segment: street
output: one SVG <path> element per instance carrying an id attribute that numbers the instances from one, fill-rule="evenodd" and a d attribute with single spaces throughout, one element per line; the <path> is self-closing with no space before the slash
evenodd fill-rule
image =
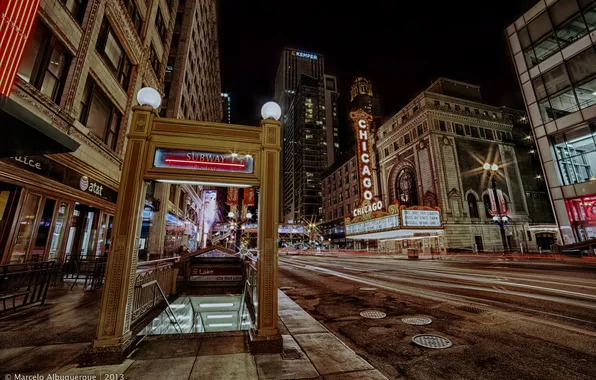
<path id="1" fill-rule="evenodd" d="M 360 355 L 368 360 L 389 378 L 428 379 L 593 379 L 596 372 L 596 267 L 592 263 L 555 261 L 459 258 L 413 261 L 376 257 L 282 256 L 279 265 L 280 287 L 297 303 Z M 454 346 L 444 349 L 423 348 L 412 343 L 412 336 L 425 333 L 435 334 L 450 339 Z M 402 317 L 431 317 L 432 324 L 424 326 L 413 326 L 402 323 Z M 384 319 L 366 319 L 359 315 L 368 309 L 387 313 Z"/>

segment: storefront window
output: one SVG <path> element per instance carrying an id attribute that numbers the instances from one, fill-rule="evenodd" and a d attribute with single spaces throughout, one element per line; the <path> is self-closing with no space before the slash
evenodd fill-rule
<path id="1" fill-rule="evenodd" d="M 108 251 L 109 246 L 108 241 L 108 232 L 111 228 L 111 221 L 113 216 L 103 212 L 99 226 L 99 232 L 97 245 L 96 252 L 96 257 L 106 256 Z"/>
<path id="2" fill-rule="evenodd" d="M 40 220 L 39 219 L 38 228 L 34 245 L 31 254 L 31 261 L 42 261 L 45 252 L 46 244 L 48 241 L 56 201 L 51 199 L 46 199 L 45 202 Z"/>
<path id="3" fill-rule="evenodd" d="M 83 220 L 82 238 L 80 252 L 82 259 L 87 259 L 93 256 L 95 239 L 96 234 L 97 230 L 94 227 L 93 219 L 94 221 L 95 211 L 88 211 L 85 216 Z"/>
<path id="4" fill-rule="evenodd" d="M 21 188 L 10 184 L 0 182 L 0 252 L 4 252 L 4 248 L 9 242 L 7 241 L 12 227 L 12 222 L 16 211 L 16 207 L 21 193 Z M 0 259 L 2 259 L 1 254 L 0 255 Z"/>
<path id="5" fill-rule="evenodd" d="M 557 160 L 563 183 L 566 185 L 584 182 L 589 180 L 596 179 L 596 145 L 594 137 L 594 126 L 590 125 L 553 137 L 553 143 Z"/>
<path id="6" fill-rule="evenodd" d="M 69 208 L 67 203 L 61 202 L 58 211 L 51 240 L 49 251 L 48 260 L 56 260 L 60 259 L 60 254 L 59 250 L 62 244 L 64 238 L 65 232 L 66 219 L 68 215 L 68 210 Z"/>
<path id="7" fill-rule="evenodd" d="M 40 195 L 29 194 L 27 197 L 19 219 L 18 229 L 15 243 L 12 249 L 10 260 L 10 264 L 25 263 L 27 253 L 35 228 L 34 223 L 40 205 L 41 197 Z"/>
<path id="8" fill-rule="evenodd" d="M 566 200 L 566 204 L 569 217 L 574 229 L 575 234 L 579 242 L 596 238 L 596 199 L 595 195 L 590 197 L 587 197 L 571 199 Z"/>

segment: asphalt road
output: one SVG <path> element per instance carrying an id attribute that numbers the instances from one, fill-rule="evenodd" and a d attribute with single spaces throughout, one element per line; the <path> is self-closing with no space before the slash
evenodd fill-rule
<path id="1" fill-rule="evenodd" d="M 460 258 L 455 259 L 410 261 L 391 258 L 298 256 L 282 256 L 279 263 L 280 287 L 295 287 L 284 292 L 390 379 L 596 379 L 596 265 L 588 263 L 552 261 Z M 429 333 L 439 335 L 453 342 L 453 347 L 442 349 L 421 348 L 412 343 L 412 336 Z M 401 318 L 411 316 L 429 317 L 434 321 L 428 326 L 413 326 L 402 323 Z M 388 314 L 384 319 L 367 319 L 360 316 L 360 311 L 375 310 Z M 377 290 L 364 290 L 360 288 L 373 288 Z"/>

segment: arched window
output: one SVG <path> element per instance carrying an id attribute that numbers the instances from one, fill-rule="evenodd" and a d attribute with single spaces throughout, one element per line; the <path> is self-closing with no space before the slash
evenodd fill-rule
<path id="1" fill-rule="evenodd" d="M 396 186 L 396 193 L 398 203 L 407 207 L 418 205 L 417 188 L 416 182 L 415 173 L 408 169 L 402 169 L 397 177 L 395 188 Z"/>
<path id="2" fill-rule="evenodd" d="M 492 216 L 490 212 L 491 208 L 491 203 L 490 198 L 488 194 L 486 194 L 483 196 L 483 200 L 485 208 L 486 217 L 488 218 L 492 218 Z"/>
<path id="3" fill-rule="evenodd" d="M 471 218 L 479 218 L 479 214 L 478 210 L 477 199 L 474 194 L 470 193 L 469 193 L 467 197 L 469 212 L 469 214 Z"/>

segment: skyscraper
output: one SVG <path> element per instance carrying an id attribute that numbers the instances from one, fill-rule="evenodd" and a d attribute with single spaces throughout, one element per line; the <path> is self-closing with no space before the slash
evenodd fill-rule
<path id="1" fill-rule="evenodd" d="M 227 123 L 231 123 L 231 101 L 230 94 L 223 92 L 221 93 L 222 107 L 222 122 Z"/>
<path id="2" fill-rule="evenodd" d="M 506 28 L 506 35 L 524 99 L 537 143 L 545 178 L 537 178 L 546 182 L 554 208 L 562 244 L 570 244 L 596 238 L 596 162 L 595 158 L 596 149 L 596 45 L 590 33 L 596 26 L 594 18 L 595 6 L 593 2 L 572 0 L 546 1 L 542 0 Z"/>
<path id="3" fill-rule="evenodd" d="M 215 0 L 185 0 L 178 3 L 166 70 L 164 85 L 165 98 L 162 105 L 162 115 L 167 117 L 219 122 L 222 120 L 222 110 L 217 17 Z M 156 29 L 161 30 L 159 18 L 156 22 Z"/>
<path id="4" fill-rule="evenodd" d="M 275 99 L 282 109 L 282 123 L 294 96 L 302 75 L 305 74 L 317 79 L 323 78 L 324 74 L 324 58 L 322 55 L 300 51 L 288 48 L 284 48 L 282 52 L 281 58 L 276 77 L 275 86 Z"/>
<path id="5" fill-rule="evenodd" d="M 339 152 L 339 128 L 338 105 L 339 92 L 337 86 L 337 80 L 335 76 L 329 75 L 324 75 L 324 82 L 325 100 L 324 104 L 325 114 L 324 123 L 326 132 L 327 152 L 327 167 L 332 165 L 334 161 L 338 158 Z"/>

